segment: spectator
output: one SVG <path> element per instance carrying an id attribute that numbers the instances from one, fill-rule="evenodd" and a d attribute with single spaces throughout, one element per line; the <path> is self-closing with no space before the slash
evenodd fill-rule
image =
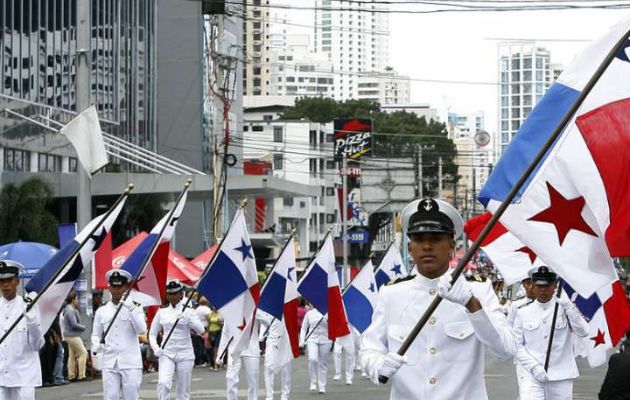
<path id="1" fill-rule="evenodd" d="M 86 373 L 87 351 L 80 336 L 86 328 L 80 321 L 80 313 L 78 303 L 78 298 L 75 292 L 71 292 L 68 296 L 67 301 L 67 305 L 64 310 L 62 324 L 63 333 L 64 339 L 68 346 L 69 351 L 68 360 L 68 377 L 70 381 L 78 380 L 81 381 L 86 379 Z"/>
<path id="2" fill-rule="evenodd" d="M 206 319 L 208 323 L 207 328 L 207 343 L 208 352 L 210 356 L 211 370 L 216 371 L 220 369 L 219 365 L 216 364 L 216 360 L 218 355 L 218 351 L 223 325 L 223 318 L 215 307 L 211 306 L 211 313 L 207 315 Z"/>
<path id="3" fill-rule="evenodd" d="M 204 327 L 204 335 L 198 335 L 191 331 L 195 356 L 195 365 L 207 366 L 209 359 L 205 346 L 209 321 L 208 322 L 207 316 L 212 312 L 205 297 L 201 297 L 199 300 L 199 304 L 195 310 Z"/>
<path id="4" fill-rule="evenodd" d="M 630 400 L 630 379 L 627 378 L 630 376 L 630 340 L 626 339 L 621 346 L 620 352 L 611 356 L 609 360 L 607 373 L 599 393 L 599 400 Z"/>
<path id="5" fill-rule="evenodd" d="M 48 331 L 44 335 L 44 346 L 40 351 L 40 360 L 42 372 L 42 380 L 43 386 L 48 386 L 55 385 L 55 377 L 54 373 L 58 350 L 59 343 L 61 340 L 59 329 L 59 324 L 58 319 L 55 319 Z"/>

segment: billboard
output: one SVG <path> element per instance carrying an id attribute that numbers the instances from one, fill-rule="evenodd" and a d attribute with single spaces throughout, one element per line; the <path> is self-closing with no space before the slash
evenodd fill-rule
<path id="1" fill-rule="evenodd" d="M 349 159 L 358 159 L 362 156 L 371 154 L 372 148 L 372 119 L 334 119 L 334 151 L 335 159 L 342 159 L 344 155 Z"/>

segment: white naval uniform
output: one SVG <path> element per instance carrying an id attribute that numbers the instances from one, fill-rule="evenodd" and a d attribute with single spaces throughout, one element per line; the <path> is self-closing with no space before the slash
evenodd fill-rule
<path id="1" fill-rule="evenodd" d="M 522 297 L 512 302 L 509 309 L 507 316 L 507 321 L 510 326 L 514 327 L 514 321 L 516 317 L 517 310 L 528 305 L 535 300 L 526 297 Z M 520 384 L 523 382 L 524 377 L 527 372 L 523 368 L 518 362 L 516 357 L 514 357 L 515 372 L 519 389 L 519 400 L 522 398 L 521 392 L 524 387 Z"/>
<path id="2" fill-rule="evenodd" d="M 257 317 L 261 323 L 261 332 L 266 335 L 265 357 L 264 360 L 263 373 L 266 392 L 266 400 L 273 400 L 274 386 L 274 379 L 276 374 L 280 373 L 281 400 L 289 400 L 291 385 L 291 361 L 287 362 L 280 367 L 280 371 L 275 372 L 274 367 L 276 363 L 276 357 L 280 357 L 278 346 L 282 336 L 287 333 L 282 327 L 282 322 L 274 318 L 270 315 L 259 310 Z"/>
<path id="3" fill-rule="evenodd" d="M 334 342 L 333 356 L 335 371 L 335 378 L 339 380 L 342 376 L 342 363 L 344 352 L 345 354 L 345 372 L 346 382 L 351 383 L 353 378 L 355 365 L 356 342 L 357 334 L 353 328 L 350 330 L 351 340 L 338 340 Z"/>
<path id="4" fill-rule="evenodd" d="M 195 358 L 191 337 L 191 331 L 197 334 L 203 333 L 204 327 L 195 310 L 188 308 L 182 313 L 185 298 L 174 307 L 170 305 L 158 310 L 152 322 L 149 334 L 149 341 L 154 353 L 161 351 L 159 359 L 159 371 L 157 393 L 159 400 L 169 400 L 174 376 L 176 376 L 176 385 L 177 389 L 176 400 L 186 400 L 190 398 L 192 374 Z M 180 318 L 164 349 L 161 349 L 156 339 L 161 328 L 163 341 L 169 333 L 179 316 Z"/>
<path id="5" fill-rule="evenodd" d="M 514 324 L 514 330 L 517 340 L 518 351 L 515 358 L 525 371 L 521 384 L 521 400 L 545 399 L 562 400 L 572 398 L 573 380 L 579 376 L 573 349 L 573 333 L 579 337 L 587 337 L 590 328 L 573 303 L 567 310 L 559 305 L 550 358 L 549 368 L 547 372 L 548 382 L 542 383 L 537 381 L 530 371 L 537 365 L 544 367 L 556 298 L 544 303 L 535 301 L 527 306 L 518 309 Z"/>
<path id="6" fill-rule="evenodd" d="M 405 354 L 406 361 L 390 379 L 392 387 L 390 397 L 397 400 L 416 399 L 483 400 L 487 398 L 484 377 L 484 344 L 503 361 L 511 358 L 516 352 L 515 338 L 500 309 L 500 305 L 489 282 L 470 284 L 473 294 L 482 304 L 483 309 L 471 314 L 461 305 L 446 300 L 442 301 Z M 429 279 L 419 274 L 411 279 L 381 288 L 372 324 L 363 334 L 360 355 L 362 365 L 374 382 L 378 383 L 378 360 L 389 352 L 396 352 L 415 324 L 424 313 L 437 294 L 438 279 Z"/>
<path id="7" fill-rule="evenodd" d="M 224 325 L 222 331 L 218 350 L 219 358 L 223 353 L 225 348 L 229 343 L 226 377 L 227 400 L 238 400 L 238 394 L 239 373 L 242 365 L 245 369 L 247 385 L 247 400 L 258 400 L 258 389 L 260 350 L 259 343 L 255 334 L 252 338 L 247 349 L 243 350 L 237 357 L 233 357 L 232 349 L 235 345 L 234 341 L 230 342 L 232 335 L 228 327 Z"/>
<path id="8" fill-rule="evenodd" d="M 103 400 L 119 400 L 121 390 L 125 400 L 138 400 L 142 378 L 142 360 L 138 336 L 146 332 L 147 327 L 144 314 L 141 306 L 137 305 L 131 311 L 123 304 L 121 309 L 105 339 L 104 345 L 100 345 L 102 335 L 109 325 L 116 311 L 117 306 L 110 302 L 97 309 L 94 317 L 93 328 L 91 339 L 93 352 L 102 352 Z"/>
<path id="9" fill-rule="evenodd" d="M 306 344 L 307 348 L 309 364 L 310 385 L 317 384 L 320 390 L 325 390 L 327 379 L 328 357 L 332 346 L 332 342 L 328 337 L 328 321 L 327 316 L 323 316 L 317 309 L 313 308 L 304 315 L 300 335 L 300 344 Z M 306 336 L 309 336 L 307 341 Z"/>
<path id="10" fill-rule="evenodd" d="M 29 323 L 25 316 L 0 346 L 0 400 L 35 400 L 35 388 L 42 385 L 39 351 L 44 345 L 44 339 L 38 319 Z M 4 335 L 7 330 L 24 311 L 27 305 L 23 298 L 17 296 L 9 301 L 0 296 L 0 336 Z M 37 316 L 37 309 L 30 311 Z"/>

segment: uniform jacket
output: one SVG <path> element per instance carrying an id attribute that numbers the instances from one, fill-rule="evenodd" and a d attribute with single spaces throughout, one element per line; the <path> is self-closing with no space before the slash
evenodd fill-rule
<path id="1" fill-rule="evenodd" d="M 510 326 L 513 326 L 516 315 L 517 310 L 523 307 L 528 305 L 529 303 L 533 302 L 533 300 L 528 298 L 529 297 L 524 297 L 513 301 L 510 305 L 510 307 L 509 311 L 507 315 L 507 321 Z"/>
<path id="2" fill-rule="evenodd" d="M 107 328 L 115 313 L 117 306 L 110 302 L 98 308 L 94 318 L 92 336 L 92 350 L 102 352 L 102 369 L 112 369 L 118 363 L 118 369 L 133 369 L 142 368 L 142 360 L 138 336 L 146 332 L 147 327 L 144 314 L 140 305 L 135 307 L 131 312 L 123 305 L 119 314 L 105 339 L 105 344 L 101 347 L 100 342 L 102 334 Z"/>
<path id="3" fill-rule="evenodd" d="M 28 323 L 25 317 L 19 323 L 0 346 L 0 387 L 37 387 L 42 385 L 39 351 L 44 345 L 44 340 L 39 321 Z M 12 300 L 8 301 L 0 296 L 0 336 L 4 335 L 6 331 L 24 311 L 27 305 L 21 297 L 17 296 Z"/>
<path id="4" fill-rule="evenodd" d="M 191 336 L 191 331 L 201 335 L 204 331 L 204 326 L 195 310 L 188 308 L 182 313 L 183 306 L 185 302 L 184 298 L 174 307 L 169 304 L 169 306 L 159 309 L 152 322 L 149 334 L 149 341 L 154 353 L 160 346 L 157 341 L 157 337 L 162 327 L 163 333 L 162 340 L 164 340 L 171 330 L 178 317 L 181 317 L 161 354 L 174 359 L 176 355 L 180 360 L 193 360 L 195 359 Z"/>
<path id="5" fill-rule="evenodd" d="M 530 371 L 534 366 L 539 365 L 544 367 L 556 299 L 554 298 L 546 303 L 535 301 L 529 305 L 518 309 L 513 328 L 517 338 L 518 351 L 516 355 L 516 360 L 525 370 Z M 568 310 L 564 310 L 562 306 L 559 307 L 550 358 L 549 368 L 547 374 L 550 381 L 573 379 L 579 376 L 574 354 L 572 335 L 574 334 L 580 337 L 586 337 L 589 332 L 588 324 L 580 314 L 576 306 L 572 305 Z"/>
<path id="6" fill-rule="evenodd" d="M 328 337 L 328 322 L 327 317 L 322 315 L 317 309 L 313 308 L 307 312 L 304 317 L 300 333 L 300 343 L 304 344 L 307 336 L 310 334 L 308 338 L 308 342 L 320 344 L 329 344 L 333 342 Z"/>
<path id="7" fill-rule="evenodd" d="M 474 294 L 482 304 L 482 310 L 471 314 L 462 306 L 446 300 L 442 301 L 405 354 L 407 361 L 390 379 L 392 387 L 390 399 L 402 400 L 411 399 L 423 399 L 474 400 L 487 399 L 484 377 L 484 344 L 503 360 L 509 359 L 516 351 L 515 337 L 500 309 L 500 305 L 489 282 L 470 283 Z M 372 325 L 362 335 L 360 355 L 362 367 L 373 377 L 378 376 L 376 362 L 388 352 L 396 352 L 437 294 L 437 279 L 429 279 L 421 275 L 417 275 L 412 279 L 381 288 L 379 300 L 374 313 Z"/>

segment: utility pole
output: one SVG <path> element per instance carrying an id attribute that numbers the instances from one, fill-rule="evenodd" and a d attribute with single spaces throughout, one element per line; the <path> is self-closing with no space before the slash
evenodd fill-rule
<path id="1" fill-rule="evenodd" d="M 474 167 L 472 169 L 472 197 L 471 212 L 471 216 L 475 216 L 476 206 L 476 200 L 475 202 L 477 192 L 476 187 L 476 171 Z"/>
<path id="2" fill-rule="evenodd" d="M 348 208 L 347 199 L 347 158 L 344 153 L 342 160 L 342 209 L 342 233 L 343 255 L 342 284 L 344 288 L 349 281 L 348 252 L 348 243 L 347 220 L 347 206 Z"/>
<path id="3" fill-rule="evenodd" d="M 442 159 L 443 158 L 439 157 L 438 164 L 438 198 L 442 198 L 442 188 L 443 190 L 442 183 Z"/>

